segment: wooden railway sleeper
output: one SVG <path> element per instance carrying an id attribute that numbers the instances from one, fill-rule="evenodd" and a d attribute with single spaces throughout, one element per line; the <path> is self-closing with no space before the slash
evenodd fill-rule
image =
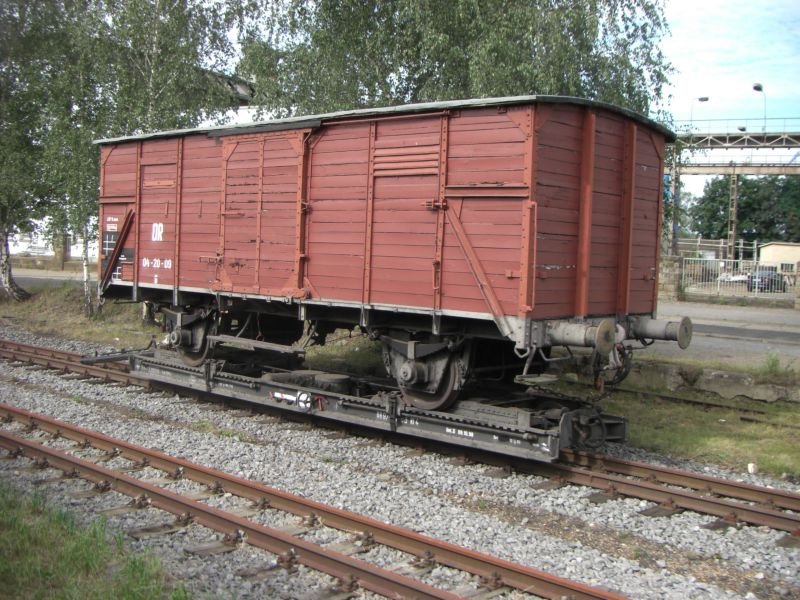
<path id="1" fill-rule="evenodd" d="M 276 565 L 286 570 L 287 572 L 292 573 L 296 572 L 298 565 L 297 551 L 293 548 L 291 548 L 278 556 Z"/>
<path id="2" fill-rule="evenodd" d="M 359 579 L 355 575 L 351 574 L 345 578 L 337 578 L 336 583 L 332 586 L 331 591 L 335 594 L 343 594 L 348 595 L 346 597 L 360 589 Z"/>
<path id="3" fill-rule="evenodd" d="M 115 447 L 108 451 L 101 456 L 93 460 L 96 464 L 105 463 L 109 461 L 122 455 L 121 449 Z"/>

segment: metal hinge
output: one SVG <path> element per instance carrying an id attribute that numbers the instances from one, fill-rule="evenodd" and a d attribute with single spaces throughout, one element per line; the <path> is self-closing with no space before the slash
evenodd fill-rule
<path id="1" fill-rule="evenodd" d="M 423 204 L 427 209 L 432 210 L 447 210 L 447 201 L 445 197 L 441 199 L 434 199 L 426 200 Z"/>

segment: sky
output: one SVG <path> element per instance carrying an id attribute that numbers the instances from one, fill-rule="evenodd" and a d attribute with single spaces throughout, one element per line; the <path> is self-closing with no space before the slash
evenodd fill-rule
<path id="1" fill-rule="evenodd" d="M 783 130 L 784 126 L 793 125 L 792 131 L 800 131 L 800 0 L 665 0 L 665 14 L 672 34 L 664 39 L 662 48 L 676 70 L 668 92 L 672 97 L 669 106 L 678 125 L 688 125 L 690 118 L 697 129 L 709 127 L 708 119 L 725 119 L 713 125 L 727 125 L 732 131 L 742 124 L 752 131 L 761 131 L 764 118 L 764 95 L 766 99 L 767 130 Z M 752 90 L 753 83 L 762 83 L 764 94 Z M 709 97 L 707 102 L 696 101 L 701 97 Z"/>
<path id="2" fill-rule="evenodd" d="M 800 132 L 800 0 L 665 0 L 665 13 L 671 32 L 663 41 L 662 48 L 675 69 L 667 94 L 667 107 L 673 116 L 676 130 L 717 133 L 736 132 L 740 126 L 751 132 L 772 131 Z M 720 150 L 693 155 L 691 161 L 784 162 L 797 158 L 794 150 Z M 683 175 L 684 191 L 700 197 L 709 176 Z M 752 90 L 755 83 L 762 84 L 763 94 Z M 700 102 L 700 97 L 707 97 L 708 101 Z"/>

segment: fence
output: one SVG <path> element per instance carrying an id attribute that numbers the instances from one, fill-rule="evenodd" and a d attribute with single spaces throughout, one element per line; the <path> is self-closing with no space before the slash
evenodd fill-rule
<path id="1" fill-rule="evenodd" d="M 714 296 L 747 297 L 764 297 L 780 300 L 790 300 L 794 298 L 797 285 L 798 264 L 762 262 L 747 260 L 724 260 L 718 259 L 684 258 L 682 267 L 682 289 L 687 293 Z"/>

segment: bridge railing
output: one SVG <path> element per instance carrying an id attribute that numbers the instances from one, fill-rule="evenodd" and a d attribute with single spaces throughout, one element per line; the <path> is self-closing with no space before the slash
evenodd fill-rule
<path id="1" fill-rule="evenodd" d="M 733 134 L 742 133 L 759 134 L 764 132 L 771 133 L 796 132 L 800 131 L 800 116 L 790 118 L 733 118 L 684 120 L 676 121 L 672 127 L 676 133 L 682 136 L 689 134 L 719 134 L 724 133 Z"/>

